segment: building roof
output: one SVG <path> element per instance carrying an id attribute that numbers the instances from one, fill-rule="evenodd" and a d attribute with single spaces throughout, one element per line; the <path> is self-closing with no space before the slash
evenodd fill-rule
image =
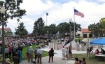
<path id="1" fill-rule="evenodd" d="M 11 29 L 9 28 L 4 28 L 5 31 L 11 31 Z M 2 29 L 3 28 L 0 28 L 0 32 Z"/>
<path id="2" fill-rule="evenodd" d="M 87 29 L 84 28 L 80 30 L 84 33 L 88 33 L 92 32 Z"/>

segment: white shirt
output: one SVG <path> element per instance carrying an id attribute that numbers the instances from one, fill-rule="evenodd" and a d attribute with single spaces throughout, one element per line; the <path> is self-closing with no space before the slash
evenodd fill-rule
<path id="1" fill-rule="evenodd" d="M 69 54 L 69 50 L 67 48 L 66 50 L 66 54 Z"/>
<path id="2" fill-rule="evenodd" d="M 40 54 L 42 54 L 43 51 L 41 49 L 37 49 L 37 53 Z"/>
<path id="3" fill-rule="evenodd" d="M 66 49 L 64 48 L 62 48 L 62 53 L 66 53 Z"/>

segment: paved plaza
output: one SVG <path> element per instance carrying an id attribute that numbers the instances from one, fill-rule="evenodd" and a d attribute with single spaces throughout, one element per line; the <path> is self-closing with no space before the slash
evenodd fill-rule
<path id="1" fill-rule="evenodd" d="M 48 55 L 47 57 L 43 57 L 42 60 L 42 64 L 70 64 L 68 61 L 64 60 L 60 59 L 62 58 L 54 57 L 54 62 L 52 62 L 48 63 L 48 58 L 49 60 Z M 32 64 L 34 63 L 30 63 L 26 60 L 23 61 L 19 64 Z"/>

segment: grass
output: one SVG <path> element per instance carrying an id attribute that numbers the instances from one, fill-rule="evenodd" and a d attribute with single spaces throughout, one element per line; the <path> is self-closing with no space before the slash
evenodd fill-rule
<path id="1" fill-rule="evenodd" d="M 26 60 L 28 58 L 25 58 L 25 56 L 27 52 L 27 50 L 29 46 L 27 46 L 23 48 L 22 55 L 22 60 Z M 43 52 L 42 57 L 48 56 L 48 52 L 44 51 Z M 33 49 L 37 48 L 36 47 L 36 45 L 32 45 Z M 14 61 L 12 59 L 12 58 L 12 56 L 10 62 Z M 3 59 L 0 59 L 0 63 L 2 60 Z M 34 54 L 33 55 L 34 57 Z"/>
<path id="2" fill-rule="evenodd" d="M 83 39 L 84 38 L 76 38 L 75 41 L 78 42 L 80 42 L 78 41 Z"/>
<path id="3" fill-rule="evenodd" d="M 78 57 L 80 59 L 85 58 L 87 63 L 88 64 L 105 64 L 105 60 L 101 60 L 94 57 L 96 56 L 91 55 L 90 58 L 87 58 L 86 54 L 73 54 L 75 59 L 75 57 Z"/>
<path id="4" fill-rule="evenodd" d="M 29 46 L 27 46 L 23 48 L 22 55 L 23 60 L 26 60 L 28 58 L 25 58 L 25 54 L 27 53 L 27 50 Z M 48 52 L 45 51 L 44 50 L 42 55 L 43 57 L 48 56 Z M 33 49 L 37 48 L 36 47 L 36 45 L 32 45 Z M 34 54 L 33 53 L 33 55 L 34 55 Z"/>

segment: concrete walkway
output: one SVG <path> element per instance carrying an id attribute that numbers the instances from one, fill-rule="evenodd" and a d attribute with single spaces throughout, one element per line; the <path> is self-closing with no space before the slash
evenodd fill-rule
<path id="1" fill-rule="evenodd" d="M 60 59 L 62 58 L 54 57 L 54 62 L 52 62 L 48 63 L 48 55 L 47 57 L 43 57 L 42 60 L 42 64 L 74 64 L 74 62 L 70 60 L 69 61 L 65 60 Z M 26 60 L 23 61 L 19 64 L 34 64 L 32 63 L 31 63 Z"/>

